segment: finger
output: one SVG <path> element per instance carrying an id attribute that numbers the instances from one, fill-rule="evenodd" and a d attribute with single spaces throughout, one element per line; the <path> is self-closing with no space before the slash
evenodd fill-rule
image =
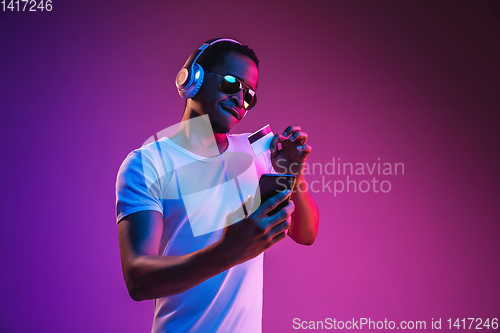
<path id="1" fill-rule="evenodd" d="M 272 139 L 270 145 L 270 149 L 271 153 L 275 153 L 273 152 L 277 151 L 277 145 L 280 139 L 280 135 L 279 134 L 275 134 Z"/>
<path id="2" fill-rule="evenodd" d="M 286 231 L 282 232 L 273 237 L 271 242 L 271 246 L 272 246 L 278 242 L 286 238 L 286 232 L 284 232 Z"/>
<path id="3" fill-rule="evenodd" d="M 290 200 L 289 204 L 281 210 L 280 211 L 278 215 L 278 213 L 269 218 L 272 219 L 277 218 L 277 221 L 271 229 L 271 234 L 276 233 L 276 234 L 280 232 L 285 231 L 290 227 L 291 221 L 291 215 L 293 212 L 295 208 L 295 206 L 292 200 Z"/>
<path id="4" fill-rule="evenodd" d="M 289 229 L 290 225 L 289 219 L 287 219 L 284 221 L 279 223 L 270 230 L 269 235 L 272 238 L 281 233 L 285 232 Z"/>
<path id="5" fill-rule="evenodd" d="M 292 221 L 292 217 L 290 216 L 289 216 L 286 221 L 288 222 L 289 226 L 289 228 L 288 229 L 284 231 L 285 235 L 287 235 L 289 231 L 289 229 L 291 225 Z"/>
<path id="6" fill-rule="evenodd" d="M 271 229 L 284 222 L 288 220 L 295 209 L 295 205 L 291 199 L 287 206 L 284 207 L 275 214 L 269 217 L 267 222 L 269 226 Z"/>
<path id="7" fill-rule="evenodd" d="M 305 156 L 309 155 L 312 150 L 312 147 L 309 145 L 299 145 L 301 146 L 297 146 L 297 150 L 300 151 L 303 156 Z"/>
<path id="8" fill-rule="evenodd" d="M 285 137 L 286 137 L 293 133 L 293 132 L 300 131 L 301 131 L 301 128 L 302 127 L 294 125 L 296 126 L 288 126 L 284 131 L 282 135 Z"/>
<path id="9" fill-rule="evenodd" d="M 256 210 L 256 214 L 260 217 L 264 217 L 281 203 L 287 199 L 291 193 L 291 191 L 287 189 L 287 190 L 283 191 L 272 197 L 260 205 L 260 207 Z"/>
<path id="10" fill-rule="evenodd" d="M 290 203 L 278 213 L 269 218 L 273 218 L 280 213 L 284 213 L 285 219 L 280 221 L 269 231 L 269 235 L 272 239 L 270 247 L 271 246 L 278 242 L 282 240 L 286 237 L 291 224 L 291 214 L 294 210 L 295 206 L 292 200 Z"/>
<path id="11" fill-rule="evenodd" d="M 293 135 L 288 139 L 292 142 L 294 142 L 296 141 L 302 144 L 305 144 L 307 140 L 308 136 L 307 132 L 297 131 L 293 133 Z"/>

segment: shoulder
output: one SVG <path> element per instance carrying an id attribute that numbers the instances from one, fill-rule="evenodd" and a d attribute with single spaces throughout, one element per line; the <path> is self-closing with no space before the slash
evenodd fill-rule
<path id="1" fill-rule="evenodd" d="M 164 137 L 144 145 L 130 152 L 122 163 L 122 167 L 127 165 L 139 163 L 145 167 L 151 167 L 164 169 L 166 167 L 170 167 L 175 160 L 179 159 L 178 155 L 183 155 L 169 143 L 168 139 Z"/>
<path id="2" fill-rule="evenodd" d="M 126 156 L 119 169 L 117 179 L 128 180 L 139 179 L 144 180 L 144 178 L 148 179 L 154 182 L 155 179 L 158 179 L 171 169 L 171 158 L 168 146 L 162 139 L 146 144 L 132 151 Z"/>
<path id="3" fill-rule="evenodd" d="M 136 149 L 135 149 L 128 154 L 123 161 L 119 169 L 121 171 L 125 169 L 137 167 L 146 164 L 153 164 L 155 155 L 154 150 L 154 145 L 157 143 L 155 142 L 148 144 Z"/>

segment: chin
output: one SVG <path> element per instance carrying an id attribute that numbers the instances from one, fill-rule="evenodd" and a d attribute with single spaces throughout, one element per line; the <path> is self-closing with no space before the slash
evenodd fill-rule
<path id="1" fill-rule="evenodd" d="M 211 124 L 213 129 L 214 133 L 225 134 L 229 132 L 231 128 L 229 126 L 217 123 L 212 122 Z"/>

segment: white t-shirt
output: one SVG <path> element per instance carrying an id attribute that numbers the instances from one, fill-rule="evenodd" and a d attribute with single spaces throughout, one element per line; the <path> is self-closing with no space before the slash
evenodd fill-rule
<path id="1" fill-rule="evenodd" d="M 163 231 L 159 251 L 164 255 L 183 255 L 204 248 L 220 239 L 228 214 L 239 208 L 248 195 L 255 195 L 260 176 L 265 173 L 274 173 L 268 152 L 255 158 L 246 134 L 228 135 L 228 148 L 219 156 L 207 158 L 193 154 L 165 137 L 131 152 L 122 163 L 117 176 L 117 223 L 126 216 L 139 211 L 154 210 L 163 214 Z M 255 258 L 232 268 L 183 293 L 173 296 L 156 299 L 152 332 L 261 332 L 263 273 L 263 253 Z"/>

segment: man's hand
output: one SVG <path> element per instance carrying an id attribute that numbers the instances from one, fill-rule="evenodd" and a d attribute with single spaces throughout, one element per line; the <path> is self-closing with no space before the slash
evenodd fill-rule
<path id="1" fill-rule="evenodd" d="M 278 174 L 291 174 L 296 176 L 296 184 L 291 198 L 295 202 L 296 208 L 292 216 L 288 234 L 294 241 L 300 244 L 311 245 L 315 240 L 318 232 L 319 214 L 318 209 L 308 190 L 308 187 L 303 175 L 306 160 L 312 149 L 312 146 L 306 144 L 308 134 L 302 131 L 300 126 L 288 126 L 285 130 L 282 135 L 276 134 L 273 138 L 270 145 L 271 153 L 271 160 L 273 167 Z M 278 143 L 282 145 L 278 151 Z"/>
<path id="2" fill-rule="evenodd" d="M 302 181 L 303 171 L 306 160 L 312 149 L 312 147 L 306 144 L 308 134 L 302 131 L 300 126 L 288 126 L 284 131 L 282 135 L 278 134 L 274 135 L 270 145 L 271 155 L 271 161 L 274 169 L 280 174 L 292 174 L 296 176 L 298 185 Z M 278 143 L 281 143 L 281 149 L 278 151 Z"/>
<path id="3" fill-rule="evenodd" d="M 226 256 L 225 260 L 233 265 L 240 264 L 257 256 L 273 245 L 286 237 L 286 232 L 290 225 L 290 216 L 296 207 L 292 201 L 286 206 L 275 214 L 271 216 L 266 215 L 275 208 L 290 195 L 290 190 L 279 193 L 262 204 L 257 208 L 247 217 L 237 215 L 243 210 L 239 209 L 227 216 L 227 224 L 231 224 L 225 228 L 222 236 L 218 243 Z M 253 206 L 253 197 L 250 196 L 245 202 L 246 209 L 251 213 Z M 233 222 L 241 218 L 240 222 Z"/>

